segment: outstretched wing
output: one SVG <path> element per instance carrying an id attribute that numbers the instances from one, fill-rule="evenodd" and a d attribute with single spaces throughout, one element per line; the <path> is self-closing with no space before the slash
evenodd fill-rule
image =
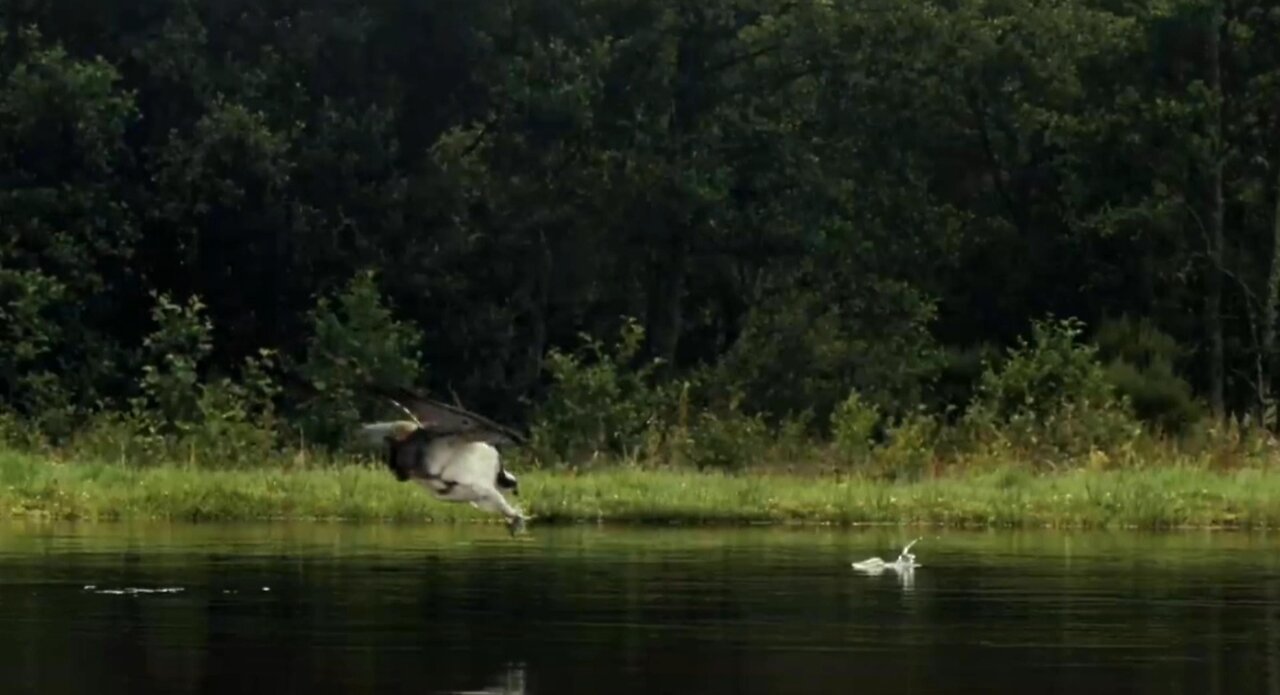
<path id="1" fill-rule="evenodd" d="M 397 388 L 376 388 L 375 392 L 389 399 L 411 413 L 420 422 L 421 428 L 434 434 L 452 434 L 471 441 L 482 441 L 494 444 L 511 444 L 524 443 L 524 437 L 512 429 L 465 409 L 422 396 L 407 389 Z"/>

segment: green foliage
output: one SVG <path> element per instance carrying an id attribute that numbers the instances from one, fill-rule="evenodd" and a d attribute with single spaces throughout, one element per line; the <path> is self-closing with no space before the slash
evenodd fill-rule
<path id="1" fill-rule="evenodd" d="M 121 192 L 121 172 L 128 160 L 125 132 L 138 116 L 132 93 L 120 85 L 121 76 L 115 67 L 101 58 L 80 61 L 59 44 L 47 45 L 38 30 L 26 29 L 16 36 L 0 34 L 0 54 L 21 58 L 0 72 L 0 167 L 3 184 L 0 201 L 0 264 L 13 268 L 37 269 L 61 283 L 76 300 L 91 300 L 92 293 L 105 291 L 108 276 L 119 275 L 118 265 L 131 255 L 137 231 Z"/>
<path id="2" fill-rule="evenodd" d="M 216 465 L 226 465 L 269 460 L 278 445 L 278 438 L 283 428 L 276 415 L 274 402 L 282 389 L 272 372 L 277 366 L 277 358 L 273 350 L 261 349 L 258 355 L 247 357 L 238 373 L 231 377 L 224 377 L 202 385 L 198 405 L 202 426 L 190 434 L 187 441 L 198 451 L 202 461 Z"/>
<path id="3" fill-rule="evenodd" d="M 28 421 L 10 410 L 0 410 L 0 447 L 21 451 L 36 451 L 44 449 L 49 443 L 39 430 Z"/>
<path id="4" fill-rule="evenodd" d="M 841 459 L 850 463 L 856 463 L 867 459 L 875 443 L 874 436 L 883 419 L 880 410 L 873 404 L 867 402 L 856 390 L 852 390 L 846 399 L 839 404 L 831 416 L 831 428 L 834 446 Z"/>
<path id="5" fill-rule="evenodd" d="M 1123 444 L 1137 436 L 1138 429 L 1125 400 L 1116 394 L 1097 358 L 1097 348 L 1079 340 L 1084 328 L 1079 320 L 1038 320 L 1033 323 L 1031 342 L 1021 338 L 1002 365 L 984 372 L 974 401 L 966 415 L 967 424 L 986 436 L 1008 436 L 1016 445 L 1046 456 L 1049 462 Z"/>
<path id="6" fill-rule="evenodd" d="M 124 177 L 131 155 L 124 135 L 139 116 L 133 95 L 114 66 L 100 57 L 87 60 L 57 41 L 48 41 L 39 29 L 10 22 L 16 33 L 0 33 L 0 324 L 8 326 L 0 337 L 0 370 L 0 395 L 8 406 L 23 412 L 43 434 L 62 440 L 75 429 L 80 411 L 97 400 L 115 400 L 122 396 L 117 360 L 124 351 L 123 324 L 103 308 L 115 302 L 128 303 L 118 279 L 140 272 L 130 261 L 139 240 Z"/>
<path id="7" fill-rule="evenodd" d="M 780 420 L 810 414 L 818 424 L 826 424 L 851 387 L 884 412 L 899 412 L 920 401 L 925 386 L 939 365 L 939 354 L 926 329 L 932 309 L 919 295 L 894 283 L 869 283 L 856 292 L 847 287 L 824 294 L 813 292 L 788 293 L 765 299 L 748 314 L 742 333 L 715 369 L 709 388 L 724 390 L 742 400 L 750 411 L 764 413 Z M 847 302 L 832 301 L 846 293 L 860 296 Z"/>
<path id="8" fill-rule="evenodd" d="M 79 152 L 67 171 L 75 174 L 109 172 L 121 149 L 123 130 L 136 114 L 131 94 L 116 87 L 120 77 L 116 68 L 101 58 L 89 61 L 75 60 L 62 46 L 42 47 L 39 32 L 29 30 L 15 37 L 0 37 L 4 47 L 25 55 L 25 59 L 7 72 L 4 88 L 0 93 L 0 122 L 5 123 L 6 155 L 14 157 L 17 144 L 37 150 L 46 146 L 55 152 L 65 146 L 57 141 L 59 134 Z M 27 160 L 34 168 L 32 174 L 53 163 Z"/>
<path id="9" fill-rule="evenodd" d="M 957 415 L 962 414 L 964 406 L 972 401 L 975 396 L 983 374 L 990 365 L 1000 362 L 1005 354 L 996 346 L 985 342 L 976 346 L 944 349 L 938 375 L 933 387 L 929 404 L 933 408 Z"/>
<path id="10" fill-rule="evenodd" d="M 667 394 L 652 385 L 653 362 L 631 369 L 643 346 L 644 330 L 636 321 L 628 319 L 621 326 L 616 344 L 609 350 L 602 341 L 583 336 L 583 344 L 575 354 L 552 349 L 545 360 L 551 383 L 548 392 L 534 414 L 531 425 L 532 445 L 542 458 L 577 464 L 603 454 L 630 455 L 639 451 L 650 434 L 661 431 L 673 403 Z"/>
<path id="11" fill-rule="evenodd" d="M 212 324 L 204 313 L 204 305 L 199 297 L 190 297 L 186 304 L 176 304 L 167 294 L 153 294 L 155 303 L 152 310 L 153 330 L 143 341 L 144 364 L 142 368 L 141 387 L 146 399 L 139 409 L 156 413 L 162 427 L 180 432 L 187 431 L 200 420 L 200 372 L 202 364 L 212 351 Z"/>
<path id="12" fill-rule="evenodd" d="M 347 442 L 365 413 L 386 412 L 385 402 L 370 395 L 365 389 L 372 387 L 413 387 L 419 378 L 420 338 L 412 327 L 396 319 L 384 301 L 374 272 L 361 272 L 352 277 L 337 298 L 320 297 L 309 315 L 311 337 L 304 360 L 297 370 L 316 394 L 305 402 L 300 413 L 301 430 L 310 441 L 333 446 Z"/>
<path id="13" fill-rule="evenodd" d="M 539 456 L 581 461 L 596 454 L 665 458 L 729 468 L 758 458 L 757 441 L 789 439 L 801 422 L 821 438 L 852 390 L 883 416 L 873 460 L 932 427 L 912 415 L 922 402 L 947 421 L 962 407 L 984 443 L 1058 458 L 1128 436 L 1127 409 L 1167 433 L 1194 437 L 1208 346 L 1222 339 L 1227 404 L 1250 408 L 1276 391 L 1267 312 L 1274 241 L 1280 83 L 1280 16 L 1261 0 L 1231 4 L 1217 45 L 1224 81 L 1212 79 L 1205 3 L 1095 3 L 890 0 L 872 12 L 850 3 L 728 0 L 673 5 L 653 0 L 514 0 L 504 3 L 274 3 L 257 12 L 190 2 L 150 3 L 146 12 L 86 12 L 73 0 L 45 0 L 6 18 L 0 59 L 0 400 L 39 439 L 65 440 L 81 418 L 141 393 L 138 410 L 107 419 L 103 436 L 170 447 L 208 427 L 217 442 L 258 437 L 253 421 L 335 447 L 357 418 L 389 412 L 357 394 L 358 383 L 411 384 L 429 363 L 433 388 L 456 387 L 467 402 L 526 404 L 539 430 Z M 1096 356 L 1081 354 L 1060 324 L 983 373 L 983 345 L 1009 345 L 1030 319 L 1051 312 L 1088 321 L 1124 314 L 1162 329 L 1101 325 Z M 245 356 L 272 349 L 311 388 L 280 391 L 284 414 L 266 405 Z M 165 324 L 143 347 L 150 289 L 165 297 L 199 297 L 202 304 L 156 308 Z M 618 315 L 635 316 L 644 339 L 604 355 Z M 1206 290 L 1223 283 L 1221 332 L 1206 316 Z M 1221 255 L 1204 246 L 1216 219 L 1225 220 Z M 861 452 L 857 427 L 831 436 Z M 422 42 L 421 26 L 458 40 Z"/>
<path id="14" fill-rule="evenodd" d="M 1190 426 L 1205 415 L 1205 409 L 1194 397 L 1187 381 L 1176 375 L 1168 365 L 1159 363 L 1143 370 L 1127 362 L 1116 360 L 1106 367 L 1106 377 L 1115 387 L 1117 392 L 1131 404 L 1137 417 L 1171 434 L 1181 434 L 1186 432 Z"/>
<path id="15" fill-rule="evenodd" d="M 680 460 L 700 470 L 745 471 L 769 462 L 776 443 L 774 431 L 761 415 L 749 415 L 733 412 L 722 414 L 706 411 L 699 414 L 692 427 L 687 445 L 679 452 Z"/>
<path id="16" fill-rule="evenodd" d="M 195 238 L 179 247 L 190 255 L 200 251 L 199 236 L 217 231 L 206 227 L 211 222 L 219 222 L 228 217 L 236 220 L 238 227 L 259 228 L 272 216 L 271 205 L 287 184 L 291 165 L 287 157 L 288 141 L 283 135 L 272 130 L 263 114 L 221 97 L 214 100 L 195 124 L 189 137 L 172 137 L 158 156 L 157 192 L 166 204 L 154 213 L 166 222 L 184 226 L 183 231 Z"/>
<path id="17" fill-rule="evenodd" d="M 1121 360 L 1142 370 L 1161 364 L 1172 365 L 1188 356 L 1188 351 L 1179 345 L 1172 337 L 1158 328 L 1150 318 L 1134 319 L 1128 316 L 1101 321 L 1092 341 L 1097 346 L 1099 358 L 1104 361 Z"/>
<path id="18" fill-rule="evenodd" d="M 50 413 L 57 402 L 58 380 L 52 369 L 56 366 L 51 359 L 62 342 L 62 330 L 52 314 L 66 298 L 66 288 L 55 279 L 37 271 L 17 271 L 0 268 L 0 392 L 10 406 L 30 415 L 42 417 Z"/>
<path id="19" fill-rule="evenodd" d="M 923 476 L 934 457 L 942 438 L 942 426 L 938 418 L 930 414 L 921 407 L 895 416 L 884 416 L 876 406 L 865 401 L 856 391 L 852 391 L 832 415 L 832 452 L 843 468 L 868 477 L 916 480 Z"/>
<path id="20" fill-rule="evenodd" d="M 1064 405 L 1077 402 L 1092 406 L 1103 406 L 1112 400 L 1112 395 L 1096 357 L 1096 348 L 1078 341 L 1084 327 L 1078 319 L 1036 320 L 1032 326 L 1032 341 L 1021 338 L 998 369 L 988 368 L 981 377 L 978 402 L 996 417 L 1004 419 L 1025 415 L 1044 417 L 1061 409 Z"/>
<path id="21" fill-rule="evenodd" d="M 1117 392 L 1131 403 L 1137 417 L 1171 434 L 1183 434 L 1191 424 L 1204 416 L 1204 408 L 1193 396 L 1190 384 L 1175 373 L 1175 364 L 1186 356 L 1186 352 L 1167 334 L 1158 330 L 1149 319 L 1133 320 L 1127 317 L 1101 323 L 1094 340 L 1100 359 L 1106 363 L 1106 376 Z"/>
<path id="22" fill-rule="evenodd" d="M 775 427 L 761 415 L 744 413 L 735 400 L 720 408 L 699 407 L 691 413 L 691 404 L 710 388 L 704 383 L 705 374 L 677 382 L 659 382 L 654 376 L 659 363 L 651 360 L 631 368 L 640 357 L 645 331 L 635 320 L 624 321 L 615 344 L 611 348 L 584 335 L 584 344 L 574 355 L 553 350 L 546 361 L 552 384 L 535 413 L 532 425 L 533 447 L 539 460 L 580 468 L 594 461 L 620 459 L 739 472 L 766 463 L 785 451 L 798 452 L 808 448 L 802 420 L 788 420 Z"/>
<path id="23" fill-rule="evenodd" d="M 915 481 L 925 478 L 930 464 L 934 463 L 942 437 L 941 425 L 936 417 L 919 410 L 899 416 L 887 429 L 886 442 L 876 450 L 875 466 L 881 477 Z"/>
<path id="24" fill-rule="evenodd" d="M 276 356 L 267 348 L 248 358 L 236 374 L 211 379 L 201 374 L 213 349 L 212 327 L 199 296 L 181 305 L 167 295 L 156 293 L 152 310 L 153 328 L 143 341 L 139 385 L 141 396 L 133 399 L 131 411 L 99 413 L 81 423 L 68 445 L 71 451 L 128 464 L 147 465 L 176 460 L 201 467 L 230 467 L 269 460 L 275 450 L 281 426 L 276 420 L 273 402 L 281 389 L 270 372 Z"/>

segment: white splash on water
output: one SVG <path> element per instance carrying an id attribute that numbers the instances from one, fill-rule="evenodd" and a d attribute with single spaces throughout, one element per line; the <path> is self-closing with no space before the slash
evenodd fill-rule
<path id="1" fill-rule="evenodd" d="M 94 584 L 84 585 L 83 589 L 95 594 L 118 595 L 170 594 L 183 592 L 186 589 L 182 587 L 166 587 L 154 588 L 128 587 L 112 589 L 100 589 Z"/>
<path id="2" fill-rule="evenodd" d="M 922 565 L 916 563 L 915 556 L 909 550 L 922 538 L 918 537 L 905 546 L 896 560 L 890 564 L 879 557 L 874 557 L 858 562 L 850 563 L 854 569 L 867 574 L 878 575 L 887 570 L 892 570 L 901 574 L 910 573 Z"/>
<path id="3" fill-rule="evenodd" d="M 92 593 L 103 595 L 136 595 L 159 594 L 173 594 L 185 592 L 185 587 L 166 587 L 152 588 L 134 587 L 112 588 L 100 588 L 95 584 L 87 584 L 83 586 L 83 590 Z M 238 589 L 222 589 L 221 593 L 225 595 L 238 594 Z M 271 586 L 262 586 L 261 592 L 271 592 Z"/>

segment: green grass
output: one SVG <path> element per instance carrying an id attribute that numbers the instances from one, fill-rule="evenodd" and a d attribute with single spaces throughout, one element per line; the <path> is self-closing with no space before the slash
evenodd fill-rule
<path id="1" fill-rule="evenodd" d="M 974 527 L 1127 528 L 1210 527 L 1280 527 L 1280 476 L 1272 470 L 1255 468 L 1223 473 L 1202 468 L 1172 465 L 1142 469 L 1104 470 L 1079 469 L 1057 474 L 1037 474 L 1015 467 L 957 473 L 912 484 L 779 473 L 725 474 L 619 468 L 579 474 L 536 470 L 520 472 L 521 496 L 514 501 L 536 517 L 533 524 L 576 522 L 705 524 L 788 523 L 841 524 L 884 523 Z M 501 520 L 463 505 L 437 502 L 420 487 L 395 481 L 385 470 L 355 464 L 287 470 L 280 468 L 232 471 L 199 470 L 179 465 L 137 468 L 111 463 L 62 463 L 28 454 L 0 451 L 0 516 L 95 520 L 136 519 L 197 520 L 315 519 L 368 521 L 497 523 Z"/>

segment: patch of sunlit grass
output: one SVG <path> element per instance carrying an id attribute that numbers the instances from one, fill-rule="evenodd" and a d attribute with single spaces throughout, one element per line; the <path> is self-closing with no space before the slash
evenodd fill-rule
<path id="1" fill-rule="evenodd" d="M 1201 466 L 1172 465 L 1160 467 L 1108 469 L 1080 468 L 1058 473 L 1037 473 L 1011 466 L 969 467 L 912 482 L 778 473 L 723 473 L 623 467 L 580 473 L 533 470 L 520 473 L 522 495 L 514 501 L 542 523 L 821 523 L 825 524 L 904 523 L 960 527 L 1155 528 L 1195 526 L 1280 527 L 1280 474 L 1261 468 L 1217 471 Z M 417 485 L 402 483 L 375 467 L 355 464 L 293 469 L 273 468 L 221 471 L 170 465 L 134 468 L 114 463 L 58 462 L 28 454 L 0 451 L 0 516 L 91 520 L 134 518 L 182 520 L 326 519 L 333 520 L 497 523 L 501 520 L 465 505 L 438 502 Z"/>

